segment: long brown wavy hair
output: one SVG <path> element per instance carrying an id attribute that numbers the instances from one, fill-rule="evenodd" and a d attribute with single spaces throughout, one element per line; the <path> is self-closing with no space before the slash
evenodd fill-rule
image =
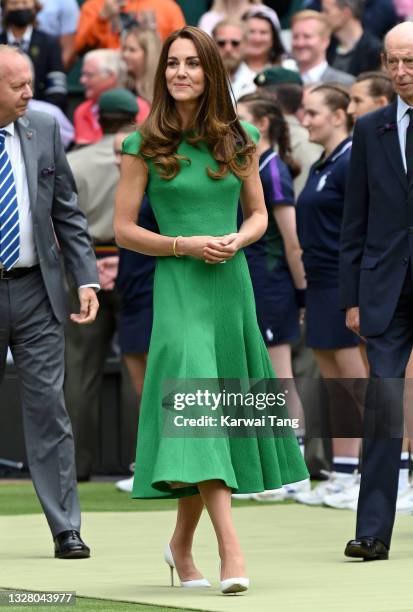
<path id="1" fill-rule="evenodd" d="M 222 179 L 229 171 L 243 180 L 249 173 L 255 146 L 243 129 L 236 114 L 229 90 L 228 79 L 217 46 L 213 39 L 199 28 L 187 26 L 169 35 L 164 43 L 155 77 L 155 83 L 153 101 L 149 116 L 140 128 L 142 139 L 140 153 L 145 159 L 152 159 L 162 179 L 171 180 L 179 173 L 181 160 L 191 161 L 178 154 L 177 150 L 183 136 L 182 122 L 176 108 L 175 101 L 168 91 L 165 74 L 169 50 L 174 41 L 180 38 L 191 40 L 196 48 L 205 77 L 205 89 L 199 100 L 199 105 L 190 125 L 188 126 L 186 139 L 189 144 L 195 145 L 200 142 L 205 142 L 219 166 L 217 171 L 207 168 L 208 175 L 214 179 Z"/>

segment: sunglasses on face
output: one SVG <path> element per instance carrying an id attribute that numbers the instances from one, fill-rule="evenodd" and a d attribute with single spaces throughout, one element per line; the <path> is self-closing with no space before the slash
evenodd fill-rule
<path id="1" fill-rule="evenodd" d="M 216 39 L 216 44 L 221 48 L 222 48 L 229 44 L 233 47 L 236 48 L 241 44 L 241 40 L 231 39 L 232 40 L 219 39 L 217 41 Z"/>

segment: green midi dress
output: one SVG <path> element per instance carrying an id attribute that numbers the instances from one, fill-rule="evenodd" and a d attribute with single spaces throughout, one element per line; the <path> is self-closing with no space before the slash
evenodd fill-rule
<path id="1" fill-rule="evenodd" d="M 140 410 L 134 483 L 132 498 L 178 498 L 198 493 L 197 482 L 219 478 L 236 493 L 247 493 L 279 488 L 284 484 L 299 481 L 309 476 L 294 434 L 286 437 L 251 435 L 246 436 L 206 435 L 165 435 L 164 384 L 165 380 L 276 378 L 257 323 L 253 290 L 244 253 L 240 251 L 224 264 L 209 265 L 192 257 L 161 257 L 157 259 L 154 283 L 154 319 Z M 149 172 L 147 193 L 162 236 L 223 235 L 237 231 L 237 213 L 242 181 L 230 172 L 221 180 L 211 179 L 206 172 L 208 167 L 216 170 L 218 166 L 205 144 L 191 145 L 183 138 L 177 152 L 189 159 L 180 161 L 180 173 L 172 180 L 162 179 L 151 160 L 147 161 Z M 141 136 L 137 131 L 126 138 L 123 145 L 123 154 L 139 155 Z M 244 129 L 253 141 L 258 142 L 258 132 L 254 126 L 243 122 Z M 170 482 L 188 483 L 180 488 L 171 488 Z"/>

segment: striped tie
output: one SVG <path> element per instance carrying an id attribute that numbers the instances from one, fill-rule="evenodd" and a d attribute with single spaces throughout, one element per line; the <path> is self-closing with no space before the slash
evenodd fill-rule
<path id="1" fill-rule="evenodd" d="M 19 258 L 20 246 L 19 221 L 18 206 L 16 190 L 11 162 L 5 147 L 5 139 L 7 134 L 5 130 L 0 130 L 0 261 L 5 269 L 9 270 L 15 265 Z"/>

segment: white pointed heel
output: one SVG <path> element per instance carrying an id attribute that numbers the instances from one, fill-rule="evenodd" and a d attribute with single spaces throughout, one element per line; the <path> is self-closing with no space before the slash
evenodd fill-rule
<path id="1" fill-rule="evenodd" d="M 235 594 L 240 592 L 244 592 L 249 589 L 250 582 L 249 578 L 245 577 L 235 577 L 233 578 L 229 578 L 224 580 L 220 580 L 220 586 L 222 594 Z M 219 572 L 221 572 L 221 561 L 219 567 Z"/>
<path id="2" fill-rule="evenodd" d="M 236 578 L 231 578 L 220 581 L 221 592 L 224 594 L 234 594 L 248 590 L 250 582 L 249 578 L 243 577 L 234 577 Z"/>
<path id="3" fill-rule="evenodd" d="M 167 544 L 164 549 L 164 556 L 165 562 L 169 565 L 170 569 L 171 582 L 171 586 L 174 586 L 174 574 L 175 564 L 171 550 L 169 544 Z M 201 579 L 182 581 L 180 580 L 181 587 L 187 588 L 200 587 L 210 587 L 211 585 L 207 579 L 201 577 Z"/>

